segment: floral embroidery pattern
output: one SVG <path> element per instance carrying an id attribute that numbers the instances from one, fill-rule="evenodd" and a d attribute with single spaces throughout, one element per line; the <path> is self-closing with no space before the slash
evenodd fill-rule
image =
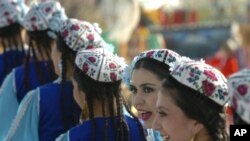
<path id="1" fill-rule="evenodd" d="M 210 96 L 214 93 L 215 87 L 214 85 L 206 80 L 204 81 L 202 81 L 203 89 L 203 90 L 207 96 Z"/>
<path id="2" fill-rule="evenodd" d="M 240 85 L 237 87 L 237 90 L 241 96 L 243 96 L 247 94 L 248 90 L 248 86 L 244 84 Z"/>
<path id="3" fill-rule="evenodd" d="M 133 60 L 130 66 L 125 69 L 123 76 L 123 82 L 127 85 L 129 86 L 133 68 L 134 68 L 134 65 L 140 60 L 144 58 L 151 58 L 160 62 L 162 62 L 169 66 L 170 66 L 170 63 L 176 62 L 177 58 L 180 58 L 180 55 L 173 51 L 166 49 L 155 49 L 153 50 L 148 50 L 141 53 L 133 59 Z"/>
<path id="4" fill-rule="evenodd" d="M 215 81 L 217 81 L 216 75 L 211 71 L 207 70 L 205 70 L 204 73 L 206 75 L 211 79 Z"/>
<path id="5" fill-rule="evenodd" d="M 52 31 L 54 32 L 58 32 L 60 27 L 61 21 L 66 20 L 67 18 L 66 13 L 65 15 L 64 9 L 60 4 L 59 2 L 55 1 L 49 1 L 41 3 L 34 5 L 33 6 L 25 16 L 23 22 L 24 27 L 29 31 L 39 31 L 48 29 L 52 30 L 48 34 L 49 36 L 56 36 L 55 33 L 52 35 Z M 67 36 L 66 32 L 64 35 Z"/>
<path id="6" fill-rule="evenodd" d="M 25 7 L 23 7 L 19 5 L 15 2 L 11 1 L 13 2 L 3 1 L 5 2 L 1 2 L 0 7 L 0 27 L 10 26 L 8 25 L 12 24 L 16 22 L 19 23 L 23 22 L 22 21 L 22 19 L 24 15 L 25 9 L 26 11 Z"/>
<path id="7" fill-rule="evenodd" d="M 176 64 L 173 68 L 171 74 L 175 79 L 184 85 L 185 85 L 195 90 L 208 97 L 212 100 L 221 105 L 225 104 L 229 98 L 229 97 L 227 93 L 228 89 L 226 83 L 224 75 L 216 69 L 208 65 L 203 62 L 194 61 L 188 60 L 190 61 L 182 62 L 176 62 Z"/>
<path id="8" fill-rule="evenodd" d="M 86 21 L 82 21 L 75 19 L 69 19 L 66 21 L 64 21 L 60 30 L 60 33 L 66 43 L 72 50 L 77 51 L 81 49 L 86 49 L 101 48 L 106 47 L 106 43 L 107 44 L 102 38 L 99 32 L 97 32 L 96 27 L 90 23 Z"/>
<path id="9" fill-rule="evenodd" d="M 126 64 L 123 58 L 117 56 L 112 54 L 112 53 L 107 51 L 102 48 L 94 48 L 96 49 L 88 50 L 82 50 L 78 52 L 75 60 L 75 64 L 86 74 L 95 80 L 103 82 L 111 82 L 119 80 L 121 80 L 123 72 L 126 66 Z"/>

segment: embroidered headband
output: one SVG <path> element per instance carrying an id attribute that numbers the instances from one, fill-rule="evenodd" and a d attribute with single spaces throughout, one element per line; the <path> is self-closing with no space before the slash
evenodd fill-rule
<path id="1" fill-rule="evenodd" d="M 97 48 L 93 49 L 87 50 L 82 50 L 77 53 L 75 61 L 76 66 L 80 69 L 87 75 L 93 79 L 97 81 L 104 82 L 112 82 L 116 81 L 121 80 L 122 74 L 126 65 L 124 58 L 119 57 L 106 50 L 103 48 Z"/>
<path id="2" fill-rule="evenodd" d="M 205 96 L 206 96 L 218 104 L 223 106 L 228 100 L 229 99 L 228 90 L 227 83 L 226 85 L 227 80 L 223 74 L 218 70 L 202 61 L 187 61 L 185 62 L 177 62 L 175 66 L 173 66 L 172 71 L 170 74 L 174 78 L 180 83 L 190 88 L 199 92 Z"/>
<path id="3" fill-rule="evenodd" d="M 131 64 L 131 65 L 126 67 L 125 70 L 123 77 L 123 82 L 128 86 L 130 85 L 131 75 L 132 77 L 132 72 L 136 63 L 140 60 L 146 58 L 150 58 L 156 60 L 160 62 L 162 62 L 169 66 L 170 66 L 176 62 L 181 56 L 177 53 L 171 50 L 167 49 L 155 49 L 153 50 L 148 50 L 141 53 L 134 58 Z"/>
<path id="4" fill-rule="evenodd" d="M 10 25 L 14 23 L 20 23 L 21 25 L 22 20 L 28 9 L 28 7 L 23 3 L 17 3 L 13 1 L 1 1 L 0 4 L 0 27 L 5 27 Z"/>
<path id="5" fill-rule="evenodd" d="M 229 93 L 230 99 L 230 103 L 234 110 L 241 118 L 243 120 L 249 124 L 250 124 L 250 69 L 244 69 L 240 71 L 229 76 L 228 81 Z"/>
<path id="6" fill-rule="evenodd" d="M 60 30 L 60 33 L 63 38 L 63 39 L 65 42 L 72 50 L 77 51 L 81 49 L 88 49 L 99 48 L 104 47 L 109 50 L 112 51 L 114 47 L 104 41 L 100 34 L 101 34 L 102 31 L 101 30 L 98 26 L 97 24 L 92 24 L 86 21 L 82 21 L 75 19 L 69 19 L 65 21 L 64 21 L 62 26 Z"/>
<path id="7" fill-rule="evenodd" d="M 23 24 L 27 31 L 39 31 L 43 30 L 50 29 L 50 32 L 48 32 L 48 35 L 53 38 L 56 38 L 56 34 L 53 32 L 59 32 L 60 26 L 62 22 L 63 21 L 67 19 L 64 9 L 60 4 L 59 2 L 55 1 L 49 1 L 45 2 L 42 2 L 38 4 L 34 4 L 24 18 Z"/>

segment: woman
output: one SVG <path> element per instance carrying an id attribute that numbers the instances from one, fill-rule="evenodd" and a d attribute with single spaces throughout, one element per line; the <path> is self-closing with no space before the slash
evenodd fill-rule
<path id="1" fill-rule="evenodd" d="M 74 91 L 74 97 L 80 107 L 81 107 L 82 111 L 86 111 L 86 117 L 80 125 L 70 129 L 67 133 L 63 134 L 57 138 L 57 141 L 66 140 L 74 141 L 83 140 L 93 141 L 98 140 L 113 141 L 117 140 L 122 141 L 138 141 L 145 140 L 143 128 L 137 119 L 126 116 L 123 113 L 123 104 L 124 104 L 120 89 L 121 89 L 121 77 L 124 69 L 126 65 L 123 59 L 101 48 L 96 49 L 88 50 L 81 50 L 77 55 L 75 61 L 75 65 L 73 81 Z"/>
<path id="2" fill-rule="evenodd" d="M 26 30 L 28 30 L 29 44 L 29 48 L 25 64 L 19 67 L 13 69 L 12 71 L 6 78 L 2 85 L 0 92 L 0 126 L 1 124 L 0 133 L 0 141 L 5 136 L 17 111 L 18 106 L 21 101 L 28 91 L 37 87 L 43 84 L 50 82 L 55 79 L 55 76 L 49 52 L 51 51 L 51 46 L 55 45 L 56 32 L 58 32 L 57 28 L 61 20 L 65 20 L 66 16 L 63 9 L 58 2 L 45 2 L 38 5 L 33 6 L 24 18 L 23 24 Z"/>
<path id="3" fill-rule="evenodd" d="M 31 141 L 53 141 L 61 134 L 65 132 L 74 126 L 78 122 L 80 113 L 80 109 L 74 101 L 73 96 L 73 88 L 72 84 L 70 80 L 73 75 L 74 60 L 77 49 L 86 49 L 91 44 L 93 48 L 98 47 L 96 43 L 104 43 L 99 33 L 97 32 L 95 27 L 89 23 L 85 21 L 84 22 L 73 19 L 69 19 L 61 23 L 63 25 L 57 40 L 57 47 L 53 47 L 52 50 L 51 56 L 54 65 L 55 71 L 60 78 L 52 83 L 49 83 L 29 92 L 20 105 L 18 113 L 6 138 L 6 140 Z M 85 41 L 83 42 L 79 42 L 75 44 L 71 44 L 75 37 L 79 41 Z M 91 34 L 94 40 L 89 40 L 87 37 Z M 69 31 L 68 32 L 68 36 L 64 36 L 65 30 Z M 71 30 L 73 26 L 76 30 Z"/>
<path id="4" fill-rule="evenodd" d="M 21 21 L 27 8 L 22 3 L 18 4 L 14 2 L 4 1 L 6 2 L 1 2 L 0 7 L 0 16 L 1 14 L 0 23 L 0 74 L 0 88 L 3 81 L 6 76 L 12 69 L 12 68 L 16 67 L 20 65 L 24 62 L 25 53 L 23 37 L 22 36 L 23 31 L 23 26 L 21 25 Z"/>
<path id="5" fill-rule="evenodd" d="M 240 71 L 231 75 L 228 79 L 228 83 L 230 99 L 230 106 L 232 110 L 233 116 L 234 124 L 238 125 L 248 124 L 249 126 L 250 122 L 250 102 L 249 104 L 250 98 L 250 89 L 249 91 L 250 83 L 250 69 L 244 69 Z"/>
<path id="6" fill-rule="evenodd" d="M 153 124 L 153 128 L 159 131 L 166 141 L 170 140 L 179 141 L 188 141 L 192 140 L 199 141 L 229 141 L 228 135 L 226 131 L 225 116 L 224 106 L 229 98 L 227 92 L 226 78 L 221 72 L 214 68 L 208 65 L 203 62 L 187 61 L 188 62 L 179 62 L 171 69 L 172 71 L 165 81 L 164 81 L 157 100 L 157 113 Z"/>
<path id="7" fill-rule="evenodd" d="M 170 50 L 166 49 L 156 49 L 152 50 L 142 52 L 142 53 L 135 57 L 131 65 L 131 71 L 127 71 L 127 75 L 126 82 L 129 88 L 133 95 L 132 98 L 132 103 L 138 112 L 138 116 L 142 121 L 144 125 L 147 129 L 152 129 L 152 123 L 156 113 L 156 106 L 157 94 L 161 86 L 161 81 L 169 75 L 169 65 L 173 63 L 181 57 L 176 53 Z M 149 132 L 148 138 L 154 138 L 154 140 L 157 140 L 158 136 L 151 136 L 153 132 Z M 150 131 L 152 130 L 147 130 Z"/>

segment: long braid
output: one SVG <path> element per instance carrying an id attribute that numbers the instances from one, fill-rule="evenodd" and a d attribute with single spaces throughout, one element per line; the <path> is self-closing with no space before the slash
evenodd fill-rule
<path id="1" fill-rule="evenodd" d="M 130 140 L 129 136 L 130 138 L 129 133 L 129 129 L 128 125 L 125 121 L 124 116 L 125 118 L 123 110 L 123 102 L 121 94 L 121 88 L 119 88 L 119 91 L 118 89 L 117 93 L 119 97 L 119 103 L 120 113 L 120 117 L 121 121 L 120 119 L 122 130 L 122 138 L 124 141 L 128 141 Z"/>
<path id="2" fill-rule="evenodd" d="M 108 103 L 110 115 L 112 117 L 111 121 L 112 119 L 112 125 L 113 129 L 116 129 L 117 125 L 115 121 L 116 115 L 115 116 L 114 103 L 114 99 L 113 92 L 107 92 L 105 93 L 110 94 L 112 95 L 107 95 L 108 99 Z M 115 139 L 117 137 L 117 133 L 115 131 Z"/>
<path id="3" fill-rule="evenodd" d="M 25 67 L 24 74 L 24 86 L 27 91 L 29 88 L 29 64 L 32 56 L 33 59 L 36 59 L 36 56 L 33 52 L 33 44 L 32 40 L 29 40 L 29 47 L 27 55 L 25 59 L 24 69 Z"/>
<path id="4" fill-rule="evenodd" d="M 104 118 L 105 116 L 105 122 L 104 135 L 104 141 L 107 141 L 108 139 L 108 128 L 109 124 L 108 126 L 108 120 L 106 119 L 106 115 L 105 106 L 106 106 L 105 102 L 105 98 L 103 96 L 102 98 L 102 114 Z"/>
<path id="5" fill-rule="evenodd" d="M 56 77 L 55 73 L 54 72 L 53 64 L 51 60 L 50 54 L 51 50 L 51 48 L 46 48 L 44 49 L 45 55 L 44 53 L 42 54 L 43 58 L 46 58 L 50 61 L 47 61 L 45 65 L 47 65 L 45 67 L 49 75 L 48 75 L 50 80 L 54 80 Z M 44 47 L 49 45 L 46 43 L 42 43 L 43 48 Z M 46 55 L 46 57 L 43 56 Z M 47 37 L 43 37 L 45 38 Z M 45 40 L 47 39 L 43 39 Z"/>
<path id="6" fill-rule="evenodd" d="M 18 36 L 13 37 L 11 38 L 14 44 L 14 50 L 18 53 L 14 55 L 16 56 L 12 56 L 13 61 L 14 59 L 14 64 L 12 64 L 12 67 L 17 66 L 22 63 L 19 61 L 21 61 L 19 57 L 19 48 L 18 50 L 19 46 L 18 48 L 19 45 L 17 39 Z M 11 50 L 13 50 L 12 48 Z"/>
<path id="7" fill-rule="evenodd" d="M 66 77 L 67 69 L 67 65 L 66 58 L 67 60 L 65 53 L 67 52 L 63 52 L 61 58 L 61 70 L 62 68 L 61 72 L 61 76 L 60 76 L 62 80 L 61 80 L 60 84 L 61 88 L 61 101 L 62 117 L 64 125 L 64 129 L 66 132 L 69 127 L 67 120 L 66 105 L 66 100 L 64 88 L 64 84 Z"/>
<path id="8" fill-rule="evenodd" d="M 22 53 L 23 54 L 19 54 L 19 57 L 21 61 L 22 64 L 24 61 L 23 55 L 25 55 L 26 54 L 24 45 L 25 45 L 24 41 L 22 39 L 21 34 L 18 35 L 18 39 L 20 42 L 20 47 L 19 45 L 20 50 Z M 21 55 L 21 56 L 20 57 L 20 55 Z"/>
<path id="9" fill-rule="evenodd" d="M 51 61 L 47 62 L 46 67 L 46 68 L 49 73 L 49 77 L 52 81 L 53 80 L 57 77 L 54 75 L 54 70 L 52 61 Z M 49 60 L 51 59 L 50 54 L 51 50 L 50 49 L 46 49 L 45 52 L 47 58 L 49 58 Z"/>
<path id="10" fill-rule="evenodd" d="M 70 126 L 68 122 L 67 115 L 66 101 L 67 101 L 66 97 L 65 88 L 65 82 L 67 78 L 66 79 L 69 65 L 68 62 L 73 62 L 75 54 L 75 52 L 69 49 L 67 45 L 66 45 L 61 37 L 57 37 L 59 38 L 56 41 L 56 46 L 58 51 L 61 52 L 61 56 L 60 61 L 62 62 L 59 62 L 60 74 L 59 78 L 61 79 L 60 86 L 61 86 L 61 90 L 60 95 L 61 93 L 60 102 L 62 114 L 62 118 L 64 126 L 64 130 L 66 131 L 68 130 Z M 72 114 L 73 116 L 71 120 L 75 125 L 76 121 L 74 121 L 75 116 L 74 110 L 73 101 L 70 102 L 72 102 L 71 106 L 72 112 Z"/>
<path id="11" fill-rule="evenodd" d="M 12 68 L 22 64 L 24 60 L 22 55 L 22 60 L 20 57 L 19 59 L 17 55 L 10 56 L 10 58 L 6 58 L 6 54 L 7 48 L 13 49 L 11 48 L 14 48 L 10 45 L 14 45 L 15 49 L 19 44 L 23 44 L 23 41 L 21 37 L 21 33 L 22 29 L 21 25 L 17 23 L 14 23 L 10 25 L 9 26 L 0 28 L 0 38 L 2 38 L 3 53 L 4 69 L 4 73 L 7 74 Z M 7 63 L 10 59 L 12 63 Z M 18 54 L 19 56 L 19 53 Z"/>
<path id="12" fill-rule="evenodd" d="M 8 70 L 8 66 L 9 68 L 8 63 L 6 63 L 6 58 L 5 54 L 6 50 L 6 45 L 5 40 L 2 40 L 3 50 L 4 53 L 3 54 L 4 70 L 4 74 L 7 74 Z"/>
<path id="13" fill-rule="evenodd" d="M 42 60 L 45 60 L 43 55 L 42 51 L 41 51 L 44 46 L 38 43 L 36 43 L 36 49 L 39 51 L 36 51 L 35 48 L 33 48 L 34 50 L 33 50 L 37 57 L 38 54 L 38 52 L 41 57 L 42 55 Z M 45 64 L 41 64 L 39 60 L 38 61 L 38 57 L 37 60 L 35 62 L 35 70 L 37 74 L 42 74 L 41 70 L 42 66 L 43 65 L 47 65 Z M 43 84 L 45 83 L 45 79 L 42 75 L 38 75 L 40 83 Z M 45 50 L 44 48 L 43 50 Z"/>
<path id="14" fill-rule="evenodd" d="M 92 123 L 92 135 L 92 140 L 96 140 L 96 130 L 100 130 L 96 128 L 94 117 L 93 103 L 93 99 L 101 101 L 100 102 L 104 101 L 104 102 L 109 105 L 103 106 L 102 102 L 100 106 L 102 106 L 109 109 L 109 112 L 112 120 L 113 117 L 114 121 L 115 121 L 113 125 L 115 128 L 114 127 L 115 140 L 123 141 L 127 141 L 130 140 L 130 134 L 127 122 L 126 121 L 123 112 L 123 100 L 120 93 L 121 89 L 120 87 L 121 81 L 108 83 L 99 82 L 94 80 L 87 75 L 82 72 L 79 68 L 75 67 L 74 72 L 74 78 L 76 81 L 80 90 L 84 92 L 89 112 L 89 118 Z M 143 133 L 145 132 L 142 132 L 142 136 L 144 137 L 146 141 L 145 135 Z M 105 134 L 103 140 L 106 140 L 107 136 Z M 107 124 L 105 128 L 105 129 L 101 129 L 101 130 L 106 130 Z M 138 120 L 138 124 L 140 125 L 140 123 Z M 116 109 L 115 107 L 116 104 Z"/>
<path id="15" fill-rule="evenodd" d="M 119 98 L 119 94 L 117 92 L 115 95 L 117 109 L 118 123 L 118 128 L 117 126 L 118 130 L 118 133 L 117 140 L 122 140 L 122 132 L 121 119 L 122 121 L 121 116 L 121 111 Z"/>
<path id="16" fill-rule="evenodd" d="M 96 123 L 94 117 L 93 102 L 93 97 L 90 95 L 86 95 L 87 102 L 89 114 L 89 118 L 92 122 L 92 128 L 93 126 L 92 131 L 93 131 L 92 134 L 93 132 L 92 137 L 93 137 L 92 140 L 95 141 L 96 139 Z"/>
<path id="17" fill-rule="evenodd" d="M 45 61 L 43 55 L 42 51 L 44 51 L 50 49 L 53 39 L 47 36 L 47 30 L 43 30 L 45 31 L 40 31 L 28 32 L 29 38 L 30 38 L 29 43 L 29 59 L 25 61 L 26 65 L 25 66 L 25 76 L 24 78 L 26 83 L 25 84 L 25 89 L 28 90 L 29 90 L 29 73 L 26 71 L 29 71 L 29 65 L 31 58 L 30 58 L 32 54 L 32 60 L 34 60 L 36 74 L 37 74 L 40 84 L 44 84 L 46 79 L 45 78 L 42 72 L 42 68 L 41 70 L 42 65 L 46 65 L 45 66 L 47 73 L 45 73 L 50 75 L 55 73 L 51 70 L 54 68 L 47 69 L 50 64 L 43 64 L 39 63 L 38 56 L 39 54 L 42 58 L 43 56 L 42 61 Z M 49 80 L 53 80 L 54 77 L 49 77 Z M 50 56 L 47 56 L 48 60 L 51 61 Z M 52 72 L 54 73 L 51 73 Z"/>

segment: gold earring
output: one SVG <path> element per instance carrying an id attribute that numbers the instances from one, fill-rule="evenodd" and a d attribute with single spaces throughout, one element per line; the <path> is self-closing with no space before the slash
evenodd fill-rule
<path id="1" fill-rule="evenodd" d="M 195 139 L 196 135 L 193 135 L 190 141 L 195 141 Z"/>

